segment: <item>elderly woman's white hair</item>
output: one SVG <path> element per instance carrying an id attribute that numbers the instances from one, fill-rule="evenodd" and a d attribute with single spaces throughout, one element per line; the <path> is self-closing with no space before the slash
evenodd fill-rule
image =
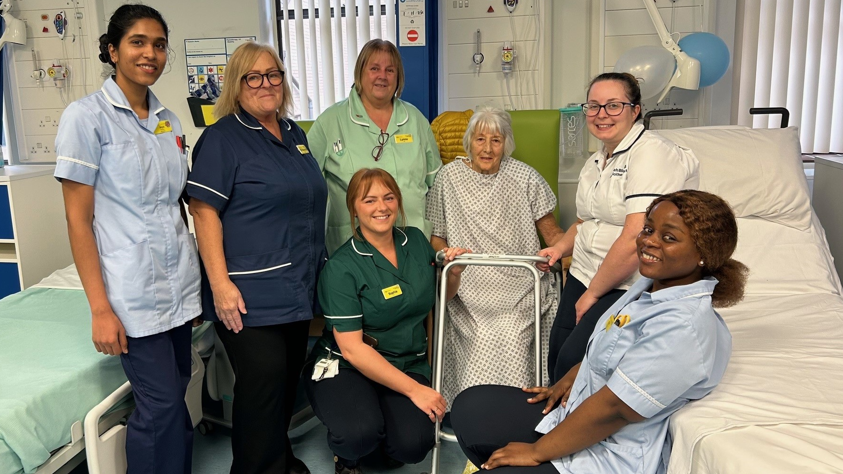
<path id="1" fill-rule="evenodd" d="M 487 131 L 493 133 L 500 133 L 504 138 L 504 156 L 509 157 L 515 149 L 515 145 L 510 116 L 507 112 L 499 108 L 488 106 L 484 106 L 475 111 L 470 120 L 463 138 L 463 146 L 471 159 L 471 142 L 476 132 Z"/>

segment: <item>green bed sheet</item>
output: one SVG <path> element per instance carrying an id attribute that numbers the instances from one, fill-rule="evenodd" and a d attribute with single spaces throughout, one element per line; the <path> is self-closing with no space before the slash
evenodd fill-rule
<path id="1" fill-rule="evenodd" d="M 96 352 L 91 341 L 90 311 L 83 291 L 39 288 L 31 288 L 0 300 L 0 474 L 30 473 L 49 458 L 51 451 L 70 442 L 70 427 L 74 422 L 82 420 L 89 410 L 126 381 L 119 358 L 106 356 Z"/>

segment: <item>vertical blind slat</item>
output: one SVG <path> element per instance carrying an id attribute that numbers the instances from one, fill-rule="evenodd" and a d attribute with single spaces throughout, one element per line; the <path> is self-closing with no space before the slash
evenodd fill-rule
<path id="1" fill-rule="evenodd" d="M 773 49 L 775 34 L 775 18 L 776 10 L 774 1 L 762 1 L 758 35 L 756 77 L 754 101 L 754 107 L 768 107 L 770 103 L 770 93 L 772 70 Z M 768 116 L 756 115 L 753 119 L 753 128 L 767 128 Z"/>
<path id="2" fill-rule="evenodd" d="M 384 38 L 382 27 L 382 19 L 381 4 L 381 0 L 373 0 L 373 27 L 374 33 L 373 38 Z"/>
<path id="3" fill-rule="evenodd" d="M 358 7 L 360 16 L 358 18 L 359 23 L 358 36 L 358 43 L 362 46 L 371 39 L 371 33 L 369 11 L 369 0 L 356 0 Z"/>
<path id="4" fill-rule="evenodd" d="M 359 50 L 358 45 L 358 21 L 357 17 L 358 11 L 356 0 L 346 0 L 346 31 L 348 58 L 348 67 L 349 85 L 354 82 L 354 68 Z"/>
<path id="5" fill-rule="evenodd" d="M 305 58 L 305 43 L 303 13 L 302 0 L 293 0 L 295 4 L 295 23 L 296 39 L 298 74 L 300 96 L 299 97 L 299 106 L 301 115 L 303 119 L 311 119 L 312 117 L 309 105 L 308 75 L 306 66 L 304 68 Z"/>
<path id="6" fill-rule="evenodd" d="M 808 41 L 806 53 L 805 77 L 802 101 L 803 105 L 803 113 L 800 131 L 800 137 L 803 151 L 813 151 L 813 141 L 815 133 L 819 79 L 823 22 L 824 4 L 823 0 L 813 0 L 811 4 L 809 15 Z"/>
<path id="7" fill-rule="evenodd" d="M 819 87 L 817 101 L 817 114 L 813 151 L 827 154 L 829 150 L 831 130 L 829 126 L 832 118 L 832 109 L 836 66 L 838 37 L 840 30 L 838 22 L 840 16 L 841 0 L 826 0 L 825 4 L 822 47 L 819 77 Z"/>
<path id="8" fill-rule="evenodd" d="M 321 89 L 324 95 L 324 103 L 327 105 L 333 104 L 335 100 L 334 69 L 334 56 L 332 40 L 331 27 L 330 0 L 319 0 L 319 16 L 318 20 L 319 28 L 319 34 L 321 42 L 320 48 L 322 73 L 320 77 L 322 81 L 322 85 Z"/>
<path id="9" fill-rule="evenodd" d="M 387 30 L 384 38 L 395 44 L 396 44 L 396 17 L 395 0 L 386 0 L 386 26 Z"/>
<path id="10" fill-rule="evenodd" d="M 802 94 L 805 78 L 805 71 L 809 18 L 809 3 L 804 1 L 796 1 L 794 5 L 791 40 L 792 44 L 790 55 L 790 65 L 788 76 L 786 105 L 791 115 L 790 124 L 800 124 L 803 113 Z"/>
<path id="11" fill-rule="evenodd" d="M 309 31 L 309 48 L 310 54 L 307 60 L 310 68 L 310 72 L 315 88 L 312 99 L 313 101 L 313 112 L 316 117 L 322 112 L 321 101 L 320 78 L 318 64 L 317 34 L 316 29 L 316 0 L 310 0 L 308 29 Z"/>
<path id="12" fill-rule="evenodd" d="M 332 41 L 336 48 L 336 53 L 334 54 L 335 88 L 337 100 L 345 99 L 346 95 L 346 84 L 344 70 L 344 60 L 347 56 L 343 42 L 342 21 L 342 0 L 333 0 L 333 34 Z"/>
<path id="13" fill-rule="evenodd" d="M 837 65 L 835 77 L 837 78 L 835 87 L 833 104 L 832 108 L 833 112 L 830 129 L 832 131 L 829 149 L 830 152 L 843 153 L 843 34 L 838 34 L 837 53 Z M 841 10 L 838 24 L 843 24 L 843 6 Z"/>
<path id="14" fill-rule="evenodd" d="M 793 10 L 793 0 L 778 0 L 776 5 L 774 41 L 772 56 L 772 62 L 769 105 L 773 107 L 785 107 L 787 99 L 787 89 L 789 72 Z M 767 119 L 767 128 L 778 127 L 780 123 L 780 117 L 771 114 Z"/>
<path id="15" fill-rule="evenodd" d="M 745 20 L 742 38 L 742 62 L 741 67 L 742 73 L 739 78 L 740 88 L 738 114 L 738 124 L 745 126 L 751 126 L 753 121 L 752 117 L 749 113 L 749 108 L 754 107 L 755 85 L 755 72 L 757 65 L 757 42 L 760 18 L 761 5 L 760 0 L 745 0 Z"/>

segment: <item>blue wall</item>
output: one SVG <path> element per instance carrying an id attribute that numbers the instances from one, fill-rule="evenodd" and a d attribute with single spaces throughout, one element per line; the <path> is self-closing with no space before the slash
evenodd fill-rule
<path id="1" fill-rule="evenodd" d="M 438 114 L 438 88 L 437 84 L 438 68 L 438 0 L 425 0 L 425 11 L 426 43 L 425 47 L 399 47 L 405 72 L 405 86 L 400 98 L 416 106 L 431 122 Z M 401 20 L 396 19 L 396 28 Z M 401 0 L 396 0 L 399 4 Z"/>

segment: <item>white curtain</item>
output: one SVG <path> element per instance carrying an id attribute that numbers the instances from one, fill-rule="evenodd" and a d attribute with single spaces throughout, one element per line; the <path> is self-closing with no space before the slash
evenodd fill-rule
<path id="1" fill-rule="evenodd" d="M 279 22 L 284 48 L 284 59 L 295 100 L 295 116 L 301 119 L 313 119 L 334 103 L 347 97 L 353 81 L 353 70 L 359 50 L 369 39 L 380 38 L 395 42 L 396 9 L 394 0 L 279 0 Z"/>
<path id="2" fill-rule="evenodd" d="M 843 40 L 841 0 L 738 0 L 738 9 L 734 67 L 732 122 L 753 127 L 779 127 L 779 116 L 750 116 L 749 107 L 785 107 L 791 112 L 790 125 L 798 125 L 803 153 L 843 152 Z"/>

